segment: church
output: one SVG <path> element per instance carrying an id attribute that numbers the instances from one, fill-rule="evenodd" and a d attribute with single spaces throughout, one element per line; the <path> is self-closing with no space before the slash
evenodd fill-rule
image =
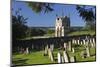
<path id="1" fill-rule="evenodd" d="M 58 17 L 57 15 L 56 19 L 55 28 L 55 37 L 57 37 L 66 36 L 69 31 L 70 27 L 70 17 L 66 16 L 62 16 Z"/>

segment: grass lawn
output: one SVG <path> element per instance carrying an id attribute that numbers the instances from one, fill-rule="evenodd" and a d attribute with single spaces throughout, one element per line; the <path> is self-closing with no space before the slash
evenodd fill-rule
<path id="1" fill-rule="evenodd" d="M 36 51 L 38 52 L 33 52 L 29 54 L 14 54 L 13 57 L 13 63 L 16 65 L 21 65 L 34 64 L 45 64 L 52 63 L 48 57 L 49 56 L 43 56 L 43 51 Z"/>
<path id="2" fill-rule="evenodd" d="M 71 32 L 68 34 L 69 36 L 78 35 L 84 35 L 88 34 L 93 35 L 97 33 L 94 31 L 74 31 L 76 32 Z"/>
<path id="3" fill-rule="evenodd" d="M 16 65 L 25 65 L 38 64 L 46 64 L 57 63 L 57 56 L 58 50 L 56 49 L 55 48 L 53 52 L 55 61 L 53 62 L 52 63 L 48 56 L 44 56 L 43 53 L 44 55 L 44 51 L 43 50 L 39 51 L 33 51 L 29 54 L 25 54 L 13 53 L 12 58 L 12 63 Z M 75 47 L 74 45 L 75 51 L 74 55 L 72 52 L 68 51 L 67 50 L 69 57 L 72 56 L 76 56 L 76 62 L 92 61 L 95 61 L 96 59 L 96 55 L 95 57 L 96 51 L 95 50 L 97 49 L 93 48 L 90 48 L 90 52 L 91 56 L 83 59 L 80 55 L 82 53 L 80 52 L 84 50 L 84 46 L 80 45 L 82 46 L 77 46 Z M 70 36 L 77 35 L 81 35 L 88 34 L 93 35 L 96 33 L 93 31 L 78 31 L 74 32 L 70 32 L 68 35 Z M 54 35 L 53 33 L 52 35 Z M 46 34 L 45 36 L 47 36 Z"/>
<path id="4" fill-rule="evenodd" d="M 81 31 L 76 31 L 70 32 L 67 34 L 68 36 L 81 35 L 87 35 L 85 34 L 95 35 L 97 33 L 94 31 L 89 30 L 91 31 L 85 31 L 79 30 Z M 47 34 L 43 36 L 54 36 L 55 34 L 55 32 L 51 34 Z"/>
<path id="5" fill-rule="evenodd" d="M 68 37 L 69 36 L 82 35 L 89 35 L 87 34 L 91 35 L 95 35 L 97 33 L 94 31 L 74 31 L 72 32 L 67 33 Z M 29 37 L 21 39 L 21 40 L 34 39 L 40 38 L 44 38 L 47 37 L 45 38 L 54 37 L 55 36 L 55 32 L 51 33 L 53 34 L 46 34 L 43 36 L 37 36 Z"/>
<path id="6" fill-rule="evenodd" d="M 55 61 L 53 62 L 51 62 L 48 56 L 44 56 L 43 53 L 43 51 L 36 51 L 29 54 L 18 54 L 17 52 L 15 55 L 14 53 L 12 57 L 14 58 L 12 58 L 13 64 L 18 65 L 25 65 L 38 64 L 46 64 L 57 63 L 57 54 L 58 50 L 56 49 L 54 49 L 54 53 L 53 51 Z M 81 51 L 85 50 L 84 49 L 84 47 L 82 46 L 78 46 L 76 47 L 75 48 L 75 53 L 73 54 L 72 52 L 68 51 L 69 56 L 74 56 L 72 55 L 76 56 L 76 62 L 80 62 L 89 61 L 95 61 L 96 60 L 95 57 L 95 51 L 96 53 L 95 48 L 90 48 L 90 52 L 91 56 L 83 59 L 80 55 Z"/>

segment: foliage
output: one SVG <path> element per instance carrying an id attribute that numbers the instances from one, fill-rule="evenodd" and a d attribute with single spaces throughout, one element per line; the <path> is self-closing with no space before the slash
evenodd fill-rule
<path id="1" fill-rule="evenodd" d="M 29 7 L 31 7 L 33 11 L 35 11 L 37 13 L 43 12 L 46 13 L 53 11 L 52 5 L 54 4 L 46 3 L 41 3 L 33 2 L 29 2 L 27 3 Z"/>
<path id="2" fill-rule="evenodd" d="M 42 29 L 31 28 L 30 31 L 30 36 L 43 36 L 46 32 Z"/>
<path id="3" fill-rule="evenodd" d="M 80 15 L 85 22 L 86 20 L 86 28 L 90 29 L 91 30 L 95 30 L 95 27 L 96 23 L 95 25 L 96 20 L 95 22 L 96 18 L 96 14 L 94 9 L 96 8 L 93 6 L 90 8 L 85 7 L 87 6 L 80 6 L 78 4 L 76 8 L 79 14 L 79 17 Z"/>
<path id="4" fill-rule="evenodd" d="M 94 11 L 93 13 L 93 8 L 94 8 L 96 7 L 86 8 L 86 6 L 81 6 L 77 5 L 76 9 L 77 9 L 81 17 L 86 21 L 94 21 L 96 17 L 95 16 Z"/>
<path id="5" fill-rule="evenodd" d="M 47 34 L 53 34 L 54 32 L 54 30 L 50 29 L 48 29 L 47 32 Z"/>
<path id="6" fill-rule="evenodd" d="M 28 28 L 25 24 L 26 23 L 28 22 L 26 22 L 27 18 L 24 18 L 22 15 L 21 16 L 17 10 L 15 15 L 12 15 L 12 35 L 13 39 L 17 39 L 24 38 L 26 36 L 26 32 Z"/>
<path id="7" fill-rule="evenodd" d="M 12 18 L 12 36 L 14 40 L 18 39 L 22 39 L 27 37 L 36 36 L 41 36 L 45 34 L 46 32 L 44 30 L 40 29 L 31 28 L 24 24 L 28 23 L 25 21 L 29 18 L 23 18 L 25 17 L 20 14 L 21 9 L 17 9 L 19 10 L 15 11 L 15 16 L 13 13 Z"/>

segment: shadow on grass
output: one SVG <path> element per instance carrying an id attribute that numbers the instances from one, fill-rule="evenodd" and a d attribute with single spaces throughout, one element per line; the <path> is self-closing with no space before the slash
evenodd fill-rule
<path id="1" fill-rule="evenodd" d="M 17 58 L 17 59 L 12 61 L 13 64 L 16 65 L 26 65 L 27 63 L 25 62 L 29 59 L 25 59 Z"/>

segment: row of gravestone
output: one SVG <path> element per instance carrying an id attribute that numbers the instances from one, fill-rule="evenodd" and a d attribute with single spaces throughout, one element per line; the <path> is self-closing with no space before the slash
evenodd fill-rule
<path id="1" fill-rule="evenodd" d="M 64 43 L 64 46 L 66 48 L 66 44 L 67 44 L 67 46 L 69 46 L 68 49 L 71 50 L 71 45 L 70 44 L 77 44 L 77 45 L 86 45 L 86 42 L 88 42 L 90 47 L 91 46 L 91 47 L 95 47 L 95 38 L 92 37 L 92 38 L 88 38 L 88 37 L 84 39 L 81 38 L 77 38 L 77 39 L 75 38 L 70 39 L 70 41 L 66 42 L 65 41 L 63 42 Z M 23 51 L 28 50 L 26 48 L 28 48 L 30 50 L 30 49 L 35 49 L 36 48 L 36 49 L 39 49 L 39 48 L 44 48 L 44 44 L 42 46 L 41 43 L 40 44 L 37 44 L 35 45 L 35 44 L 33 44 L 33 42 L 31 43 L 31 41 L 28 41 L 26 42 L 26 41 L 22 41 L 22 42 L 20 42 L 18 41 L 18 44 L 17 45 L 20 44 L 19 46 L 17 46 L 15 48 L 17 48 L 18 47 L 18 49 L 17 50 L 19 51 L 19 50 L 22 50 L 22 53 Z M 55 40 L 57 42 L 62 45 L 62 44 Z M 54 44 L 56 46 L 56 44 Z M 49 44 L 52 45 L 52 44 Z M 68 45 L 69 44 L 69 45 Z M 43 46 L 43 47 L 42 47 Z"/>
<path id="2" fill-rule="evenodd" d="M 75 62 L 75 56 L 74 57 L 70 57 L 69 59 L 67 53 L 65 53 L 68 48 L 69 51 L 72 51 L 72 53 L 75 53 L 75 50 L 74 47 L 72 47 L 72 44 L 78 44 L 79 45 L 80 44 L 80 41 L 79 40 L 74 40 L 74 39 L 72 41 L 69 41 L 67 43 L 64 43 L 64 49 L 65 49 L 65 51 L 63 51 L 63 56 L 60 54 L 60 52 L 58 52 L 57 57 L 58 57 L 58 63 L 64 63 L 64 62 Z M 95 47 L 95 40 L 94 39 L 82 40 L 83 41 L 81 45 L 83 44 L 85 46 L 85 50 L 81 52 L 81 54 L 80 54 L 82 58 L 90 57 L 90 46 L 89 45 L 91 45 L 91 47 Z M 54 49 L 54 45 L 50 45 L 49 54 L 48 55 L 49 55 L 49 58 L 51 59 L 51 61 L 54 61 L 54 58 L 53 58 L 53 49 Z M 45 50 L 45 54 L 47 53 L 48 46 L 47 45 Z M 92 46 L 92 45 L 94 45 L 94 46 Z M 91 40 L 93 40 L 91 41 Z M 93 44 L 91 45 L 91 44 Z M 70 60 L 69 60 L 70 59 Z"/>
<path id="3" fill-rule="evenodd" d="M 69 57 L 67 52 L 65 50 L 61 53 L 62 52 L 58 51 L 57 56 L 57 62 L 60 63 L 64 63 L 75 62 L 76 61 L 75 56 Z M 53 52 L 51 49 L 48 49 L 48 54 L 46 50 L 45 56 L 46 55 L 48 55 L 51 61 L 54 62 L 55 61 L 54 58 L 55 60 Z"/>
<path id="4" fill-rule="evenodd" d="M 71 51 L 71 46 L 72 48 L 71 44 L 84 45 L 88 45 L 86 44 L 88 41 L 89 46 L 94 47 L 95 47 L 95 39 L 94 38 L 92 39 L 84 40 L 86 39 L 81 40 L 78 40 L 72 39 L 72 41 L 68 41 L 67 44 L 65 41 L 64 46 L 65 50 L 68 46 L 69 51 Z M 50 46 L 53 51 L 54 46 L 52 43 Z M 27 48 L 23 50 L 26 50 L 28 53 L 28 47 L 25 47 Z"/>
<path id="5" fill-rule="evenodd" d="M 77 39 L 72 39 L 72 43 L 75 44 L 82 45 L 86 45 L 87 41 L 89 45 L 90 44 L 91 47 L 95 47 L 95 38 L 87 38 L 85 39 L 81 39 L 83 40 Z"/>
<path id="6" fill-rule="evenodd" d="M 62 55 L 59 51 L 57 55 L 58 63 L 71 62 L 75 62 L 75 57 L 68 57 L 68 53 L 67 55 L 66 50 L 68 50 L 72 52 L 73 53 L 75 53 L 75 48 L 71 46 L 74 44 L 80 45 L 84 45 L 85 47 L 85 51 L 82 51 L 80 55 L 81 55 L 82 58 L 89 57 L 90 57 L 90 47 L 95 47 L 95 38 L 88 38 L 90 39 L 85 39 L 81 40 L 77 39 L 72 39 L 71 41 L 65 42 L 63 46 L 65 50 L 64 50 Z M 53 55 L 54 45 L 52 44 L 48 46 L 48 45 L 45 46 L 44 55 L 48 55 L 52 62 L 53 60 L 54 62 L 54 56 Z M 30 54 L 28 53 L 30 52 L 28 47 L 24 49 L 21 49 L 21 52 L 26 54 Z"/>
<path id="7" fill-rule="evenodd" d="M 94 38 L 92 39 L 84 40 L 86 39 L 82 40 L 78 40 L 72 39 L 72 41 L 68 41 L 67 43 L 64 43 L 64 47 L 65 49 L 69 49 L 70 52 L 72 49 L 72 44 L 82 45 L 86 45 L 84 46 L 88 45 L 86 44 L 87 42 L 89 46 L 94 47 L 95 47 L 95 39 Z M 54 46 L 52 43 L 50 46 L 51 50 L 53 50 Z M 30 52 L 27 50 L 29 50 L 28 46 L 26 49 L 23 49 L 27 51 L 25 52 Z M 24 50 L 22 49 L 21 49 L 22 51 Z"/>
<path id="8" fill-rule="evenodd" d="M 65 51 L 63 51 L 62 56 L 60 52 L 59 51 L 57 55 L 58 61 L 58 63 L 67 63 L 72 62 L 76 62 L 76 60 L 75 56 L 69 57 L 67 52 Z"/>

